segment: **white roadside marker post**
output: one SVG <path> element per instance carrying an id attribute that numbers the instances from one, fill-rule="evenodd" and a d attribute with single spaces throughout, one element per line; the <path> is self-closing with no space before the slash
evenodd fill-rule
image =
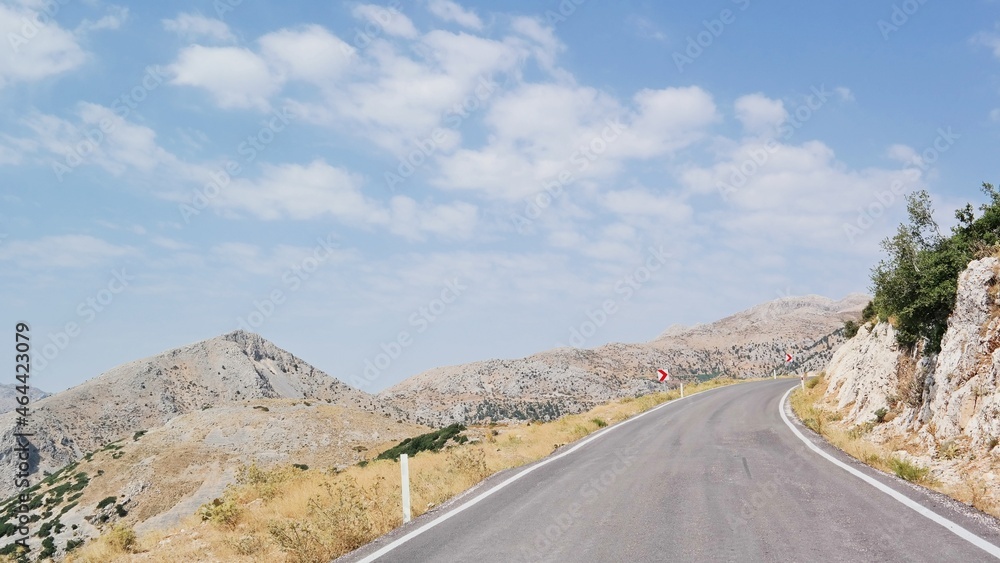
<path id="1" fill-rule="evenodd" d="M 803 372 L 800 376 L 800 382 L 802 391 L 805 391 L 805 387 L 804 383 L 805 373 Z"/>
<path id="2" fill-rule="evenodd" d="M 680 398 L 684 398 L 684 385 L 682 381 L 680 384 Z"/>
<path id="3" fill-rule="evenodd" d="M 411 519 L 410 493 L 409 484 L 408 455 L 404 453 L 400 455 L 402 497 L 403 524 L 408 523 Z"/>

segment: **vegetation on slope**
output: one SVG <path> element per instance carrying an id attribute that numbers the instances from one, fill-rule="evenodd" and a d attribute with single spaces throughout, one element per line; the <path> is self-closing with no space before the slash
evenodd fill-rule
<path id="1" fill-rule="evenodd" d="M 176 563 L 199 560 L 325 562 L 365 544 L 401 524 L 399 466 L 393 459 L 374 459 L 339 471 L 318 469 L 300 470 L 288 467 L 265 471 L 253 466 L 240 470 L 236 485 L 229 487 L 222 497 L 202 507 L 197 514 L 173 530 L 136 536 L 128 529 L 116 528 L 67 556 L 67 562 L 115 563 L 140 559 L 151 562 Z M 470 426 L 466 431 L 470 438 L 461 445 L 450 439 L 439 451 L 424 450 L 410 461 L 411 497 L 414 516 L 419 516 L 499 471 L 520 466 L 545 457 L 559 447 L 680 396 L 675 390 L 616 401 L 581 414 L 566 416 L 554 421 Z M 688 394 L 746 380 L 720 379 L 684 387 Z M 448 432 L 443 432 L 425 442 L 432 443 Z"/>
<path id="2" fill-rule="evenodd" d="M 890 320 L 896 329 L 899 344 L 909 350 L 922 343 L 923 352 L 932 353 L 940 352 L 940 344 L 947 326 L 947 321 L 954 307 L 958 277 L 971 260 L 991 254 L 1000 242 L 1000 192 L 992 184 L 984 183 L 981 188 L 991 201 L 980 207 L 981 214 L 977 218 L 971 203 L 956 211 L 955 215 L 959 222 L 948 236 L 943 235 L 934 219 L 930 198 L 925 190 L 907 196 L 908 223 L 900 225 L 896 235 L 883 241 L 883 247 L 888 256 L 874 268 L 871 275 L 874 298 L 864 314 L 866 320 Z"/>

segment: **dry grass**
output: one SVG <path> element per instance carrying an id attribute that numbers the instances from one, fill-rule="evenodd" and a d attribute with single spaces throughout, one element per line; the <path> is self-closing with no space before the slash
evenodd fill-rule
<path id="1" fill-rule="evenodd" d="M 961 483 L 942 483 L 932 475 L 931 468 L 914 463 L 896 453 L 902 451 L 916 455 L 923 453 L 920 447 L 898 436 L 891 436 L 883 444 L 877 444 L 866 438 L 877 425 L 874 421 L 848 428 L 836 423 L 838 412 L 824 405 L 822 399 L 827 388 L 827 382 L 822 381 L 811 389 L 794 391 L 789 398 L 793 410 L 803 423 L 824 436 L 829 442 L 851 456 L 879 470 L 895 474 L 899 477 L 948 495 L 985 513 L 1000 517 L 1000 502 L 991 488 L 980 476 L 998 470 L 1000 464 L 996 458 L 987 451 L 985 455 L 970 455 L 966 446 L 959 440 L 949 440 L 937 445 L 935 453 L 939 461 L 935 463 L 948 464 L 961 475 Z"/>
<path id="2" fill-rule="evenodd" d="M 264 471 L 252 466 L 241 471 L 236 485 L 230 487 L 220 499 L 203 507 L 179 527 L 169 531 L 146 534 L 122 547 L 122 532 L 106 534 L 67 556 L 67 562 L 107 563 L 133 561 L 172 563 L 200 561 L 309 563 L 330 560 L 363 545 L 401 524 L 399 467 L 397 461 L 383 460 L 352 466 L 340 472 L 312 469 L 304 471 L 288 468 Z M 468 434 L 481 434 L 483 439 L 437 452 L 422 452 L 410 459 L 411 501 L 414 518 L 461 493 L 498 471 L 524 465 L 550 455 L 554 450 L 602 428 L 679 397 L 678 390 L 625 399 L 597 407 L 586 413 L 566 416 L 552 422 L 473 427 Z M 743 381 L 726 378 L 685 387 L 685 395 Z"/>

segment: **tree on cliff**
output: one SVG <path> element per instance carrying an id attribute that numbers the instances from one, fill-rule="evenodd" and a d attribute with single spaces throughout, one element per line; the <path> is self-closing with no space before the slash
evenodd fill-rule
<path id="1" fill-rule="evenodd" d="M 955 212 L 959 223 L 954 227 L 950 236 L 943 236 L 934 218 L 930 197 L 926 191 L 918 191 L 906 197 L 909 222 L 900 225 L 895 236 L 885 239 L 881 245 L 888 255 L 872 271 L 873 310 L 880 320 L 893 322 L 899 344 L 911 349 L 921 343 L 926 353 L 937 353 L 954 305 L 958 277 L 971 260 L 994 253 L 1000 243 L 1000 193 L 992 184 L 984 183 L 982 188 L 991 200 L 980 207 L 981 215 L 977 218 L 971 203 Z"/>

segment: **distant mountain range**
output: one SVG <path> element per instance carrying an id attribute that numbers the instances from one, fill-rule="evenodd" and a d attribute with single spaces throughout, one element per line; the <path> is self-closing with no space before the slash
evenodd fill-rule
<path id="1" fill-rule="evenodd" d="M 0 384 L 0 414 L 15 410 L 19 406 L 18 397 L 22 394 L 17 390 L 18 384 Z M 50 395 L 51 394 L 33 387 L 29 387 L 28 394 L 32 405 L 36 401 Z"/>
<path id="2" fill-rule="evenodd" d="M 414 421 L 431 425 L 501 419 L 548 419 L 568 413 L 579 412 L 616 398 L 651 392 L 663 387 L 654 379 L 657 369 L 667 367 L 673 376 L 683 379 L 701 379 L 722 375 L 740 378 L 769 375 L 773 372 L 821 370 L 844 339 L 843 322 L 857 317 L 870 298 L 857 293 L 838 301 L 818 296 L 780 298 L 709 324 L 690 327 L 672 327 L 651 342 L 636 344 L 610 344 L 589 350 L 561 348 L 514 360 L 493 360 L 433 369 L 411 377 L 378 394 L 378 399 L 403 411 Z M 785 353 L 793 354 L 794 362 L 785 366 Z"/>

